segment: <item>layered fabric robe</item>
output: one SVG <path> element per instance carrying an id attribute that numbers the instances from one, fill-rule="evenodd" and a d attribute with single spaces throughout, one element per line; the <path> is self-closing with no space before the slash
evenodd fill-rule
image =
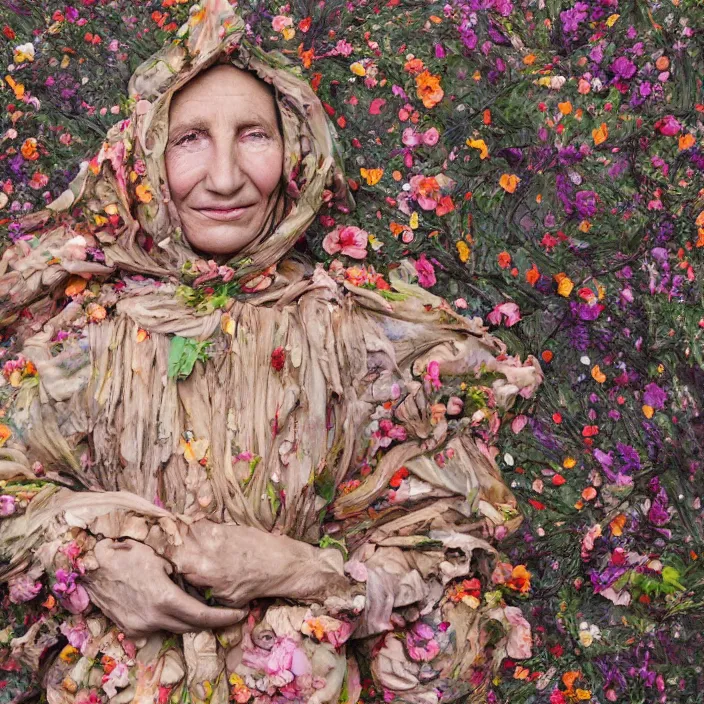
<path id="1" fill-rule="evenodd" d="M 516 502 L 496 469 L 494 441 L 503 417 L 518 396 L 531 397 L 543 377 L 536 361 L 513 358 L 478 320 L 460 317 L 441 299 L 411 283 L 411 267 L 402 262 L 387 282 L 375 274 L 362 288 L 339 268 L 328 271 L 292 253 L 292 246 L 323 207 L 347 213 L 352 206 L 336 155 L 334 134 L 315 95 L 282 57 L 252 47 L 227 1 L 216 0 L 195 6 L 176 40 L 137 70 L 130 84 L 133 113 L 109 132 L 104 146 L 52 208 L 25 221 L 25 236 L 5 252 L 0 265 L 0 322 L 5 342 L 0 400 L 0 579 L 5 585 L 5 660 L 34 674 L 27 687 L 43 692 L 51 704 L 75 702 L 249 702 L 260 704 L 396 701 L 422 704 L 482 700 L 493 669 L 506 656 L 527 657 L 531 633 L 518 608 L 506 605 L 490 582 L 497 558 L 496 544 L 520 525 Z M 334 601 L 256 600 L 241 623 L 229 629 L 130 640 L 91 603 L 80 579 L 97 566 L 91 549 L 102 536 L 146 542 L 157 551 L 179 541 L 179 523 L 206 519 L 254 527 L 342 551 L 351 590 Z M 254 71 L 274 86 L 284 129 L 286 214 L 273 233 L 265 233 L 224 266 L 200 258 L 189 248 L 170 205 L 163 161 L 170 96 L 199 72 L 219 61 Z"/>

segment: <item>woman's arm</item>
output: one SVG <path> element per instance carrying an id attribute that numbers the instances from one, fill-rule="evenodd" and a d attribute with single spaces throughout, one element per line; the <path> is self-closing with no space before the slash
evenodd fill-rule
<path id="1" fill-rule="evenodd" d="M 487 334 L 480 321 L 461 319 L 437 298 L 420 293 L 418 306 L 409 298 L 396 305 L 380 299 L 365 305 L 374 324 L 362 321 L 357 327 L 366 327 L 367 356 L 373 358 L 376 370 L 367 394 L 377 405 L 367 432 L 369 447 L 360 476 L 348 478 L 334 505 L 337 534 L 347 535 L 352 554 L 346 569 L 366 581 L 367 608 L 355 633 L 357 651 L 373 676 L 378 694 L 402 696 L 406 701 L 425 701 L 430 695 L 458 698 L 480 691 L 505 654 L 518 659 L 530 655 L 530 628 L 518 609 L 505 605 L 492 577 L 498 555 L 494 545 L 517 528 L 521 520 L 515 499 L 502 480 L 495 462 L 495 439 L 503 417 L 518 396 L 531 397 L 543 377 L 534 359 L 523 362 L 507 355 L 503 343 Z M 493 651 L 493 664 L 486 659 Z"/>

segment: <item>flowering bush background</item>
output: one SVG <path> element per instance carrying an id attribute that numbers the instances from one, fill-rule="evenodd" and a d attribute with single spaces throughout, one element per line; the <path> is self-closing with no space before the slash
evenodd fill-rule
<path id="1" fill-rule="evenodd" d="M 418 282 L 468 315 L 481 315 L 512 352 L 540 356 L 547 378 L 536 400 L 524 401 L 505 431 L 498 462 L 527 519 L 506 552 L 499 586 L 534 626 L 531 658 L 505 662 L 489 696 L 492 702 L 700 702 L 704 685 L 700 654 L 704 645 L 703 418 L 704 370 L 704 186 L 703 5 L 692 1 L 608 0 L 450 0 L 446 3 L 415 0 L 298 0 L 286 5 L 252 0 L 238 5 L 250 28 L 250 39 L 288 55 L 314 87 L 336 127 L 357 209 L 353 213 L 323 212 L 309 235 L 308 248 L 356 283 L 374 286 L 405 257 L 413 263 Z M 125 89 L 132 70 L 175 32 L 187 15 L 189 5 L 171 0 L 5 2 L 0 7 L 0 120 L 0 225 L 4 242 L 22 235 L 13 219 L 56 199 L 76 172 L 80 161 L 96 152 L 107 128 L 126 115 Z M 0 701 L 13 701 L 28 679 L 5 649 L 14 632 L 0 621 Z M 15 608 L 5 595 L 1 614 Z M 469 583 L 462 598 L 476 598 Z M 366 689 L 369 702 L 380 696 Z"/>

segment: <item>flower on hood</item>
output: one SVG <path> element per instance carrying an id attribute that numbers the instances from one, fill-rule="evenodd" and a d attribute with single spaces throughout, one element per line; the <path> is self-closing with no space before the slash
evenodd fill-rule
<path id="1" fill-rule="evenodd" d="M 655 129 L 665 136 L 674 136 L 678 134 L 681 129 L 681 125 L 673 115 L 668 115 L 656 121 L 655 125 Z"/>
<path id="2" fill-rule="evenodd" d="M 434 630 L 428 625 L 418 621 L 406 635 L 406 645 L 408 652 L 410 658 L 415 661 L 428 662 L 434 659 L 440 653 L 440 646 L 434 638 Z"/>
<path id="3" fill-rule="evenodd" d="M 42 588 L 41 582 L 34 580 L 26 574 L 22 574 L 9 580 L 8 584 L 9 588 L 9 598 L 11 603 L 18 604 L 23 603 L 31 600 L 37 596 Z"/>
<path id="4" fill-rule="evenodd" d="M 366 231 L 354 226 L 338 226 L 334 230 L 327 234 L 323 241 L 323 248 L 328 254 L 333 255 L 339 253 L 353 258 L 364 259 L 367 255 L 367 247 L 369 239 L 369 235 Z"/>

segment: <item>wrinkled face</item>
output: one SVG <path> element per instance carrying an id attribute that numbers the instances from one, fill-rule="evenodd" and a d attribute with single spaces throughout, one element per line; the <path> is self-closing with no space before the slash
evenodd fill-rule
<path id="1" fill-rule="evenodd" d="M 167 176 L 172 202 L 180 218 L 186 238 L 192 247 L 207 254 L 232 255 L 244 248 L 270 223 L 283 170 L 283 140 L 278 128 L 275 102 L 265 83 L 249 73 L 230 65 L 217 65 L 204 72 L 191 81 L 173 97 L 170 105 L 168 142 L 165 156 Z"/>

